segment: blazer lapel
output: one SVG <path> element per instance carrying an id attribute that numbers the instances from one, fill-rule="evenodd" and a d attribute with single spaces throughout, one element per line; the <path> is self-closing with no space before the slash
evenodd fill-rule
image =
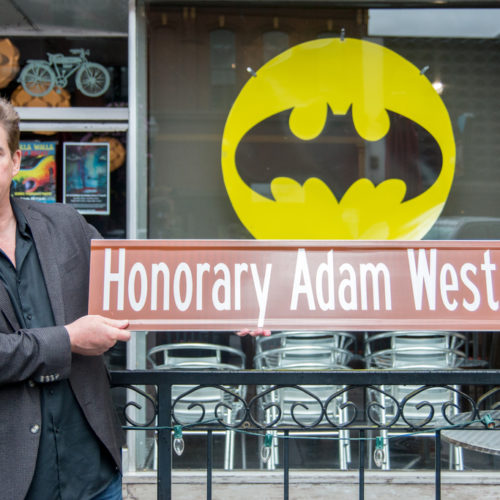
<path id="1" fill-rule="evenodd" d="M 56 259 L 58 251 L 54 246 L 47 227 L 43 218 L 37 213 L 24 204 L 19 204 L 26 218 L 32 233 L 40 263 L 53 313 L 56 325 L 63 325 L 65 322 L 60 274 Z"/>

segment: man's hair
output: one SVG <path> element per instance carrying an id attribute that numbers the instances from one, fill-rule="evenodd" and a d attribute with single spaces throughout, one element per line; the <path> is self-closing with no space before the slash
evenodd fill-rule
<path id="1" fill-rule="evenodd" d="M 19 123 L 20 119 L 18 114 L 10 102 L 0 96 L 0 124 L 6 132 L 8 145 L 12 156 L 19 148 L 20 132 Z"/>

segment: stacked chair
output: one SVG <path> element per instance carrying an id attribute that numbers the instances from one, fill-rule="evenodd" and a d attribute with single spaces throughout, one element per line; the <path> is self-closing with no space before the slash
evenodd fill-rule
<path id="1" fill-rule="evenodd" d="M 246 386 L 231 386 L 225 387 L 226 391 L 213 387 L 198 387 L 186 385 L 173 385 L 172 390 L 173 416 L 176 423 L 184 426 L 198 423 L 202 421 L 214 421 L 218 418 L 222 420 L 229 426 L 233 424 L 238 416 L 238 412 L 243 406 L 241 401 L 246 398 Z M 238 349 L 228 346 L 197 342 L 158 345 L 149 350 L 146 356 L 154 369 L 163 370 L 239 370 L 245 368 L 245 354 Z M 232 470 L 234 466 L 235 432 L 230 429 L 222 431 L 225 436 L 224 469 Z M 244 443 L 242 439 L 242 464 L 245 469 L 246 453 Z M 186 428 L 183 432 L 200 434 L 200 431 L 190 431 Z M 231 393 L 235 394 L 239 397 L 233 397 Z"/>
<path id="2" fill-rule="evenodd" d="M 368 408 L 373 419 L 383 426 L 390 427 L 379 432 L 382 438 L 384 459 L 381 468 L 385 470 L 390 470 L 390 456 L 389 437 L 398 433 L 398 427 L 411 425 L 418 429 L 419 425 L 425 424 L 434 427 L 450 425 L 442 413 L 450 420 L 459 412 L 458 387 L 434 387 L 422 390 L 415 386 L 397 385 L 399 386 L 378 386 L 368 390 Z M 366 368 L 418 370 L 453 369 L 460 367 L 465 362 L 464 346 L 467 338 L 462 334 L 456 332 L 436 331 L 396 331 L 365 335 L 364 354 Z M 450 469 L 463 470 L 463 456 L 461 447 L 450 446 Z M 396 402 L 406 401 L 399 415 Z M 435 436 L 434 434 L 419 433 L 414 436 L 423 437 Z"/>
<path id="3" fill-rule="evenodd" d="M 356 340 L 352 334 L 343 332 L 319 331 L 283 331 L 268 337 L 257 337 L 256 342 L 256 350 L 254 360 L 255 368 L 263 370 L 325 370 L 348 369 L 348 365 L 353 356 L 351 350 Z M 322 406 L 335 392 L 340 391 L 339 397 L 331 399 L 326 409 L 330 420 L 340 426 L 348 420 L 347 409 L 341 406 L 347 401 L 347 394 L 341 392 L 344 386 L 304 386 L 300 389 L 293 387 L 274 388 L 270 385 L 257 387 L 257 394 L 264 394 L 258 398 L 260 413 L 265 425 L 282 426 L 286 428 L 301 427 L 310 429 L 309 434 L 320 434 L 314 429 L 327 421 L 322 413 Z M 333 432 L 339 436 L 339 464 L 341 469 L 347 469 L 351 456 L 348 430 L 340 429 Z M 266 465 L 268 469 L 275 469 L 279 461 L 278 439 L 273 439 L 271 456 Z M 279 431 L 272 431 L 275 435 Z"/>

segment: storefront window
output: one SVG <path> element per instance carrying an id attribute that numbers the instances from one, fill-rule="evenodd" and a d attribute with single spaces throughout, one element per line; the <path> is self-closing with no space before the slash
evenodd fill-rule
<path id="1" fill-rule="evenodd" d="M 221 165 L 221 153 L 224 130 L 231 107 L 254 72 L 279 53 L 310 40 L 343 37 L 369 41 L 393 51 L 420 70 L 437 91 L 449 116 L 455 150 L 454 175 L 438 221 L 427 237 L 443 238 L 442 227 L 461 226 L 463 221 L 480 218 L 493 227 L 499 210 L 497 193 L 498 124 L 499 76 L 499 40 L 489 26 L 499 10 L 417 9 L 406 15 L 405 22 L 389 21 L 400 12 L 388 10 L 297 8 L 184 8 L 153 4 L 149 8 L 150 120 L 154 125 L 150 138 L 150 236 L 165 238 L 222 238 L 263 237 L 243 220 L 224 182 Z M 252 127 L 238 146 L 235 158 L 239 175 L 254 192 L 272 200 L 272 179 L 280 176 L 293 178 L 301 185 L 310 177 L 321 178 L 339 201 L 353 183 L 364 176 L 377 186 L 389 179 L 399 179 L 405 183 L 403 203 L 429 191 L 440 176 L 443 161 L 441 144 L 419 121 L 391 112 L 391 131 L 382 141 L 367 141 L 353 127 L 352 108 L 344 114 L 331 110 L 320 138 L 307 144 L 292 137 L 287 124 L 291 113 L 285 110 Z M 432 31 L 426 19 L 437 13 L 447 31 Z M 349 237 L 397 238 L 402 236 L 361 231 Z M 421 238 L 432 228 L 430 223 L 424 232 L 403 234 L 408 239 Z M 375 76 L 364 73 L 364 86 L 373 84 Z M 390 78 L 390 72 L 387 68 L 381 78 Z M 488 19 L 488 23 L 472 21 Z M 448 237 L 464 237 L 457 233 Z"/>
<path id="2" fill-rule="evenodd" d="M 43 6 L 37 1 L 24 1 L 22 10 L 11 4 L 3 11 L 0 26 L 3 37 L 0 41 L 0 94 L 9 99 L 17 108 L 21 117 L 23 157 L 23 168 L 14 190 L 15 196 L 53 202 L 73 203 L 106 238 L 126 238 L 126 172 L 128 85 L 128 10 L 126 4 L 120 2 L 113 6 L 91 0 L 85 4 L 71 4 L 57 2 Z M 82 169 L 79 182 L 71 182 L 71 153 L 81 152 L 80 160 L 99 148 L 98 143 L 106 150 L 106 158 L 96 178 L 97 170 L 91 175 L 89 163 L 85 176 Z M 51 176 L 39 174 L 47 161 L 40 163 L 36 172 L 28 162 L 41 158 L 37 151 L 48 151 L 49 144 L 52 164 Z M 35 183 L 35 174 L 41 177 Z M 102 193 L 96 194 L 98 185 Z M 87 201 L 82 205 L 85 196 Z"/>
<path id="3" fill-rule="evenodd" d="M 152 5 L 149 11 L 149 54 L 150 68 L 149 89 L 151 130 L 150 139 L 150 185 L 149 236 L 155 238 L 240 238 L 251 237 L 245 226 L 240 223 L 232 208 L 224 187 L 220 164 L 222 133 L 227 115 L 239 92 L 254 70 L 290 45 L 314 38 L 320 32 L 342 26 L 355 36 L 366 36 L 366 27 L 359 18 L 360 12 L 356 9 L 336 11 L 315 10 L 247 9 L 182 8 Z M 273 140 L 279 150 L 280 132 L 273 132 Z M 261 136 L 262 130 L 254 133 Z"/>
<path id="4" fill-rule="evenodd" d="M 147 8 L 149 80 L 149 238 L 176 238 L 475 239 L 500 239 L 499 165 L 500 43 L 498 36 L 499 9 L 413 9 L 402 14 L 401 9 L 334 8 L 314 7 L 255 7 L 182 7 L 150 2 Z M 198 339 L 201 334 L 209 341 L 236 344 L 240 341 L 227 334 L 148 332 L 144 351 L 158 344 Z M 419 206 L 409 222 L 388 223 L 400 207 L 439 191 L 443 196 L 429 207 Z M 487 354 L 491 337 L 486 334 L 474 338 L 474 361 L 480 366 L 498 366 L 498 353 Z M 339 47 L 361 47 L 354 57 L 321 57 L 316 54 L 329 45 Z M 385 87 L 383 117 L 388 127 L 382 134 L 376 119 L 363 119 L 378 107 L 373 96 L 381 95 Z M 305 72 L 279 73 L 294 56 L 303 57 Z M 230 178 L 242 180 L 234 194 L 227 172 L 227 155 L 233 155 L 236 173 Z M 304 467 L 331 467 L 331 456 L 323 461 L 315 449 L 315 458 L 298 465 Z M 283 201 L 282 221 L 272 225 L 274 215 L 261 207 L 275 205 Z M 194 466 L 196 457 L 177 459 L 176 466 Z M 301 216 L 300 209 L 308 200 L 313 206 L 309 218 Z M 322 187 L 309 192 L 303 187 L 312 179 Z M 242 346 L 251 365 L 252 347 L 249 342 Z M 351 188 L 362 179 L 365 187 L 356 194 Z M 326 85 L 322 75 L 331 70 L 331 85 Z M 339 205 L 343 211 L 341 216 L 327 208 Z M 411 90 L 426 87 L 418 97 L 412 97 Z M 137 466 L 151 467 L 146 455 Z M 289 105 L 274 106 L 274 96 Z M 348 77 L 359 67 L 359 80 Z M 318 109 L 324 110 L 324 121 L 318 120 Z M 401 68 L 411 68 L 409 77 L 402 74 Z M 446 176 L 445 188 L 438 186 Z"/>
<path id="5" fill-rule="evenodd" d="M 434 11 L 424 10 L 410 11 L 414 19 L 413 23 L 402 22 L 404 13 L 392 10 L 373 11 L 373 23 L 370 33 L 383 35 L 384 44 L 410 60 L 418 67 L 428 67 L 427 76 L 441 96 L 448 110 L 453 127 L 456 149 L 456 160 L 455 175 L 448 199 L 441 216 L 425 238 L 446 239 L 500 239 L 498 215 L 500 210 L 498 198 L 495 194 L 498 181 L 498 158 L 500 147 L 495 138 L 500 132 L 498 105 L 500 101 L 500 43 L 495 22 L 500 17 L 500 9 L 456 9 Z M 394 20 L 389 28 L 387 24 L 390 19 Z"/>

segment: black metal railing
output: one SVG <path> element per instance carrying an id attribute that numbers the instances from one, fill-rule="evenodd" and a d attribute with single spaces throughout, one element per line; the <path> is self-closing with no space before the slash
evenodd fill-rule
<path id="1" fill-rule="evenodd" d="M 430 433 L 435 439 L 435 499 L 441 499 L 441 444 L 442 432 L 452 429 L 475 429 L 488 431 L 500 425 L 497 400 L 500 396 L 500 370 L 444 370 L 422 371 L 400 370 L 266 371 L 157 370 L 153 371 L 115 371 L 111 373 L 113 386 L 130 387 L 145 386 L 147 390 L 135 389 L 145 399 L 144 422 L 137 422 L 126 415 L 126 429 L 153 429 L 157 434 L 158 499 L 171 499 L 173 438 L 181 439 L 183 429 L 200 430 L 207 432 L 207 499 L 212 499 L 213 433 L 218 430 L 232 430 L 261 436 L 264 449 L 270 446 L 273 439 L 283 440 L 283 499 L 289 499 L 289 439 L 292 434 L 337 432 L 339 439 L 359 441 L 359 498 L 364 500 L 367 448 L 379 450 L 380 465 L 384 465 L 385 438 L 395 431 L 411 435 Z M 208 389 L 217 390 L 221 398 L 209 404 L 195 398 L 196 393 Z M 449 396 L 441 401 L 435 401 L 436 389 L 440 389 Z M 393 388 L 403 386 L 410 389 L 400 398 Z M 296 394 L 291 400 L 282 395 L 288 390 Z M 125 415 L 129 405 L 142 406 L 136 401 L 125 404 Z M 324 388 L 330 388 L 330 393 L 325 395 Z M 230 409 L 231 419 L 226 418 Z"/>

